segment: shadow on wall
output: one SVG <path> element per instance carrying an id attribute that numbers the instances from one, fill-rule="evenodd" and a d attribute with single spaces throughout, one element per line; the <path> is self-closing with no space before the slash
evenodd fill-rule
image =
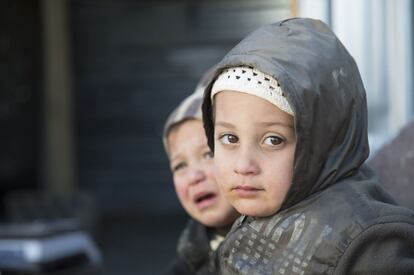
<path id="1" fill-rule="evenodd" d="M 372 159 L 368 162 L 377 173 L 383 186 L 396 200 L 399 204 L 409 208 L 414 209 L 414 138 L 414 121 L 411 121 L 408 125 L 404 127 L 394 139 L 389 143 L 385 145 L 374 155 Z"/>

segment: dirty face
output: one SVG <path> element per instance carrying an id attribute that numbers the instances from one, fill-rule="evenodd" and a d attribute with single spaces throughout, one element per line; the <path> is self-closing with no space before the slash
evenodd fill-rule
<path id="1" fill-rule="evenodd" d="M 291 186 L 296 139 L 294 128 L 294 121 L 292 116 L 282 111 L 274 105 L 259 97 L 243 93 L 231 91 L 224 91 L 217 94 L 214 99 L 215 150 L 214 154 L 217 171 L 217 177 L 220 188 L 232 205 L 242 214 L 261 217 L 272 215 L 279 210 Z"/>

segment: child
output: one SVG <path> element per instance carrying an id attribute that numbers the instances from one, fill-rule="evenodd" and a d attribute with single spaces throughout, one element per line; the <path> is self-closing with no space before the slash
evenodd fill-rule
<path id="1" fill-rule="evenodd" d="M 204 89 L 198 88 L 195 93 L 184 100 L 169 117 L 164 129 L 164 145 L 169 158 L 177 195 L 183 207 L 192 218 L 181 235 L 177 249 L 178 255 L 175 261 L 168 269 L 167 274 L 217 274 L 213 255 L 215 251 L 234 221 L 239 215 L 224 198 L 220 192 L 214 177 L 212 154 L 208 147 L 201 119 L 201 111 L 202 93 Z"/>
<path id="2" fill-rule="evenodd" d="M 203 120 L 209 146 L 214 153 L 218 184 L 228 200 L 242 215 L 236 222 L 218 250 L 221 274 L 414 274 L 414 215 L 410 210 L 394 205 L 393 200 L 377 185 L 375 176 L 364 163 L 369 153 L 367 138 L 367 111 L 365 91 L 355 62 L 330 29 L 320 21 L 308 19 L 291 19 L 262 27 L 243 40 L 224 57 L 213 74 L 212 81 L 206 88 L 203 104 Z"/>

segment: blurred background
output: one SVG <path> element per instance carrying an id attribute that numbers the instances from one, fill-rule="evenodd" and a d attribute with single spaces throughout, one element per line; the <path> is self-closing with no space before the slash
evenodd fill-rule
<path id="1" fill-rule="evenodd" d="M 67 216 L 80 220 L 83 227 L 92 235 L 103 255 L 104 263 L 101 275 L 158 274 L 174 255 L 177 237 L 185 224 L 187 217 L 176 198 L 161 138 L 163 124 L 174 107 L 193 90 L 202 74 L 247 34 L 264 24 L 295 16 L 319 18 L 331 26 L 357 61 L 367 91 L 369 114 L 369 136 L 372 154 L 390 139 L 414 117 L 413 66 L 413 5 L 411 0 L 173 0 L 166 1 L 110 0 L 1 0 L 0 5 L 0 220 L 3 224 L 10 222 L 28 222 Z"/>

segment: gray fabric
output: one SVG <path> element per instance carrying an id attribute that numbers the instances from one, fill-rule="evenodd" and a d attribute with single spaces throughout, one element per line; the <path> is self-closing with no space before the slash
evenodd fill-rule
<path id="1" fill-rule="evenodd" d="M 177 250 L 179 255 L 186 261 L 193 271 L 193 274 L 217 274 L 215 259 L 214 255 L 215 251 L 212 251 L 210 247 L 210 233 L 211 235 L 210 229 L 203 225 L 191 219 L 186 228 L 183 232 L 180 238 Z"/>
<path id="2" fill-rule="evenodd" d="M 169 154 L 169 148 L 167 139 L 169 134 L 173 127 L 187 120 L 194 119 L 201 120 L 201 113 L 202 93 L 203 89 L 197 88 L 195 92 L 183 100 L 180 105 L 175 108 L 169 116 L 164 126 L 163 133 L 163 142 L 165 151 Z"/>
<path id="3" fill-rule="evenodd" d="M 356 63 L 330 29 L 322 21 L 306 19 L 290 19 L 260 28 L 243 40 L 224 57 L 213 74 L 215 78 L 223 69 L 241 65 L 250 65 L 274 77 L 280 84 L 295 112 L 295 126 L 297 142 L 294 164 L 293 184 L 279 212 L 267 218 L 242 217 L 235 225 L 219 250 L 220 266 L 223 274 L 414 274 L 414 214 L 410 210 L 393 205 L 393 199 L 376 184 L 376 177 L 364 163 L 369 153 L 367 137 L 367 111 L 365 91 Z M 212 83 L 206 89 L 203 104 L 203 120 L 210 147 L 214 150 L 212 107 L 209 95 Z M 376 259 L 376 252 L 381 257 Z"/>
<path id="4" fill-rule="evenodd" d="M 167 153 L 169 153 L 169 150 L 167 141 L 167 137 L 169 133 L 174 126 L 179 124 L 184 121 L 192 119 L 202 120 L 202 116 L 201 109 L 203 94 L 205 88 L 207 84 L 210 79 L 214 66 L 204 74 L 194 90 L 194 92 L 184 99 L 170 114 L 165 123 L 163 131 L 163 141 L 164 147 Z"/>
<path id="5" fill-rule="evenodd" d="M 166 275 L 171 275 L 175 274 L 179 275 L 192 274 L 212 274 L 210 275 L 217 274 L 217 268 L 215 260 L 215 251 L 212 251 L 209 244 L 210 236 L 214 231 L 214 230 L 203 225 L 193 220 L 190 220 L 180 236 L 177 248 L 177 256 L 175 260 L 163 274 Z"/>

